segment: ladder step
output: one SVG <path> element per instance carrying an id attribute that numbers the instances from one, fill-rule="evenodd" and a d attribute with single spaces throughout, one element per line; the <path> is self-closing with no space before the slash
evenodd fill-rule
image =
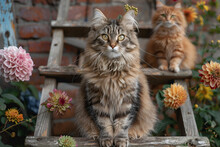
<path id="1" fill-rule="evenodd" d="M 72 66 L 58 66 L 54 67 L 44 66 L 40 66 L 38 69 L 41 76 L 51 77 L 55 78 L 60 82 L 72 82 L 77 83 L 81 81 L 81 73 L 80 75 L 78 66 L 74 65 L 70 65 Z M 191 70 L 187 70 L 181 71 L 178 73 L 176 73 L 168 71 L 161 71 L 155 68 L 143 68 L 142 70 L 147 77 L 150 82 L 151 83 L 155 84 L 162 83 L 166 83 L 169 81 L 171 81 L 177 79 L 184 79 L 191 78 L 192 76 L 192 72 Z"/>
<path id="2" fill-rule="evenodd" d="M 70 21 L 52 21 L 51 24 L 52 28 L 55 29 L 62 29 L 64 32 L 64 36 L 67 37 L 87 37 L 88 33 L 90 29 L 89 24 L 89 22 Z M 139 25 L 138 33 L 138 37 L 143 38 L 148 38 L 152 35 L 153 31 L 151 26 L 141 23 Z"/>
<path id="3" fill-rule="evenodd" d="M 149 146 L 154 147 L 163 146 L 161 147 L 170 146 L 174 147 L 181 146 L 193 146 L 206 147 L 210 146 L 210 144 L 208 138 L 204 137 L 184 136 L 171 136 L 169 137 L 148 137 L 141 139 L 131 140 L 129 146 L 134 147 L 144 147 Z M 25 141 L 25 146 L 30 147 L 40 147 L 44 146 L 51 147 L 58 147 L 58 141 L 59 137 L 43 137 L 27 136 L 26 140 Z M 73 137 L 76 142 L 77 146 L 90 147 L 97 147 L 99 146 L 95 140 L 86 138 L 74 137 Z"/>

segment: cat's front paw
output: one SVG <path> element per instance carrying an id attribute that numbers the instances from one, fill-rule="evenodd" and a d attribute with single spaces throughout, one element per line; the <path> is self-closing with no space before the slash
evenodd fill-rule
<path id="1" fill-rule="evenodd" d="M 168 70 L 168 66 L 164 65 L 161 65 L 157 68 L 160 70 Z"/>
<path id="2" fill-rule="evenodd" d="M 179 66 L 170 66 L 169 69 L 170 71 L 178 73 L 180 70 Z"/>
<path id="3" fill-rule="evenodd" d="M 116 138 L 115 137 L 114 142 L 115 147 L 128 147 L 129 143 L 129 139 L 127 138 Z"/>
<path id="4" fill-rule="evenodd" d="M 113 139 L 111 138 L 99 138 L 99 143 L 100 147 L 109 147 L 113 146 Z"/>

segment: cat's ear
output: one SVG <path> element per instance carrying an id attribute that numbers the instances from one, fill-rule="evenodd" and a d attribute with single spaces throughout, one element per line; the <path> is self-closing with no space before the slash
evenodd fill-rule
<path id="1" fill-rule="evenodd" d="M 182 8 L 181 3 L 178 2 L 177 5 L 176 3 L 174 7 L 177 9 L 181 9 Z"/>
<path id="2" fill-rule="evenodd" d="M 94 9 L 94 13 L 93 18 L 91 22 L 91 27 L 97 28 L 98 27 L 102 26 L 107 23 L 107 19 L 103 13 L 98 9 L 96 9 L 98 8 Z"/>
<path id="3" fill-rule="evenodd" d="M 130 11 L 126 12 L 124 16 L 122 17 L 121 24 L 126 27 L 126 28 L 131 30 L 135 27 L 139 27 L 137 26 L 137 22 L 134 17 L 135 17 L 135 13 L 134 10 L 128 10 Z"/>
<path id="4" fill-rule="evenodd" d="M 156 3 L 156 7 L 157 9 L 163 7 L 165 5 L 159 0 L 157 0 Z"/>

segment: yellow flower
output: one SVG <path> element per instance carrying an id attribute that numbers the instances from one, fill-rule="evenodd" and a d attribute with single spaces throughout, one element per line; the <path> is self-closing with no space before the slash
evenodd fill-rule
<path id="1" fill-rule="evenodd" d="M 164 103 L 166 107 L 171 107 L 169 108 L 175 109 L 179 108 L 182 104 L 184 104 L 187 98 L 187 93 L 183 86 L 179 84 L 173 83 L 175 84 L 171 84 L 171 87 L 164 90 L 164 94 L 165 100 L 164 98 Z"/>
<path id="2" fill-rule="evenodd" d="M 196 14 L 195 8 L 191 7 L 187 7 L 189 8 L 186 8 L 182 10 L 188 23 L 193 22 L 194 22 L 197 17 L 197 12 Z"/>
<path id="3" fill-rule="evenodd" d="M 211 41 L 212 45 L 214 42 L 212 39 Z"/>
<path id="4" fill-rule="evenodd" d="M 195 104 L 194 107 L 197 108 L 198 108 L 198 104 Z"/>
<path id="5" fill-rule="evenodd" d="M 220 13 L 217 18 L 217 22 L 218 20 L 220 23 Z"/>
<path id="6" fill-rule="evenodd" d="M 207 87 L 202 84 L 201 85 L 200 83 L 199 88 L 196 93 L 195 97 L 199 100 L 202 101 L 203 99 L 212 100 L 213 93 L 210 87 Z"/>
<path id="7" fill-rule="evenodd" d="M 199 21 L 201 26 L 205 25 L 204 24 L 204 21 L 202 16 L 199 16 Z"/>
<path id="8" fill-rule="evenodd" d="M 220 40 L 216 40 L 218 41 L 216 42 L 220 44 Z"/>
<path id="9" fill-rule="evenodd" d="M 204 0 L 200 0 L 202 1 L 197 2 L 196 7 L 200 10 L 205 11 L 203 10 L 208 11 L 209 9 L 209 7 L 207 6 L 205 1 Z"/>
<path id="10" fill-rule="evenodd" d="M 138 8 L 134 7 L 135 6 L 131 6 L 127 4 L 125 5 L 124 6 L 126 11 L 133 10 L 135 11 L 135 15 L 139 14 L 138 13 Z"/>
<path id="11" fill-rule="evenodd" d="M 8 121 L 15 122 L 16 124 L 21 121 L 23 121 L 23 114 L 19 114 L 18 110 L 16 109 L 11 108 L 13 109 L 9 109 L 5 112 L 6 118 L 7 116 Z"/>
<path id="12" fill-rule="evenodd" d="M 16 133 L 14 132 L 13 133 L 12 131 L 11 136 L 13 139 L 16 135 Z"/>

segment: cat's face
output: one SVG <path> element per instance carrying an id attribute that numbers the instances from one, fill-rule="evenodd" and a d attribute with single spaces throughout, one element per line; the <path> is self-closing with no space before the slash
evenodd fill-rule
<path id="1" fill-rule="evenodd" d="M 173 7 L 169 7 L 164 5 L 158 0 L 157 3 L 157 10 L 154 15 L 153 18 L 152 23 L 153 21 L 153 25 L 156 31 L 158 29 L 161 27 L 167 28 L 168 29 L 181 28 L 185 28 L 187 24 L 186 23 L 185 18 L 182 12 L 181 11 L 181 7 L 180 3 L 178 3 Z"/>
<path id="2" fill-rule="evenodd" d="M 127 56 L 128 53 L 137 48 L 137 40 L 136 35 L 134 31 L 134 25 L 136 25 L 136 20 L 135 22 L 133 11 L 130 11 L 125 14 L 121 20 L 108 20 L 100 10 L 96 9 L 95 10 L 94 17 L 92 21 L 91 32 L 90 30 L 89 37 L 89 42 L 92 49 L 101 54 L 101 56 L 105 56 L 111 59 L 113 59 Z"/>

